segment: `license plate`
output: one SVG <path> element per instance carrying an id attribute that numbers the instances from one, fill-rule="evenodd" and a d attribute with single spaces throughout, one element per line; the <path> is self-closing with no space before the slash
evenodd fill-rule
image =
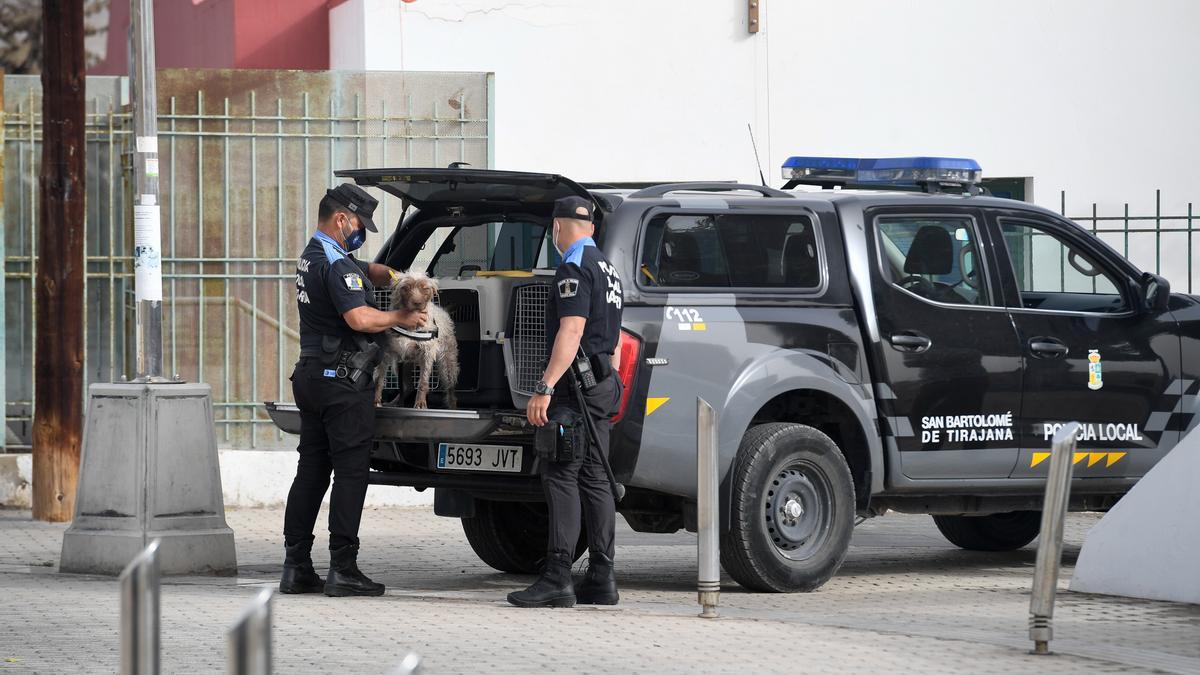
<path id="1" fill-rule="evenodd" d="M 436 468 L 449 470 L 499 472 L 521 472 L 522 446 L 507 446 L 471 444 L 439 443 Z"/>

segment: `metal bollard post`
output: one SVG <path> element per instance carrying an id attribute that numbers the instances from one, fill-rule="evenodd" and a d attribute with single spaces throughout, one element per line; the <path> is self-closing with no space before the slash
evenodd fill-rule
<path id="1" fill-rule="evenodd" d="M 719 600 L 720 580 L 718 517 L 719 500 L 718 481 L 718 458 L 717 425 L 714 409 L 703 399 L 697 396 L 697 518 L 698 540 L 698 601 L 703 609 L 699 616 L 705 618 L 716 618 Z"/>
<path id="2" fill-rule="evenodd" d="M 387 675 L 414 675 L 422 671 L 422 660 L 420 656 L 414 652 L 409 651 L 403 658 L 392 670 L 388 671 Z"/>
<path id="3" fill-rule="evenodd" d="M 126 675 L 157 675 L 160 670 L 160 570 L 157 554 L 161 540 L 155 539 L 125 567 L 120 576 L 121 612 L 120 616 L 121 674 Z"/>
<path id="4" fill-rule="evenodd" d="M 1049 643 L 1052 638 L 1052 620 L 1063 541 L 1064 521 L 1068 505 L 1074 458 L 1077 443 L 1076 437 L 1081 425 L 1075 422 L 1067 424 L 1054 435 L 1046 486 L 1030 606 L 1029 637 L 1034 643 L 1033 654 L 1049 654 Z"/>
<path id="5" fill-rule="evenodd" d="M 245 610 L 228 633 L 228 672 L 234 675 L 269 675 L 272 671 L 272 622 L 271 605 L 274 589 L 268 588 L 261 591 Z"/>

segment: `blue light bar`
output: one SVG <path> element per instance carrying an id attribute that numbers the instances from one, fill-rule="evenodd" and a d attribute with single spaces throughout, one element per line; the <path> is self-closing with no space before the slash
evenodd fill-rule
<path id="1" fill-rule="evenodd" d="M 785 179 L 813 176 L 831 176 L 854 177 L 859 167 L 860 160 L 856 158 L 822 157 L 794 156 L 785 161 L 783 167 Z"/>
<path id="2" fill-rule="evenodd" d="M 874 158 L 812 157 L 798 156 L 789 158 L 783 165 L 783 178 L 787 180 L 816 181 L 836 183 L 916 184 L 921 183 L 948 183 L 972 185 L 978 184 L 981 179 L 981 168 L 973 159 L 933 157 Z"/>

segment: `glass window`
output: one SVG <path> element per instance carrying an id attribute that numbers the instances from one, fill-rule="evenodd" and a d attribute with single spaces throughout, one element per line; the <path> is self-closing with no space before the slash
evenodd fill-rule
<path id="1" fill-rule="evenodd" d="M 466 271 L 509 271 L 553 267 L 559 261 L 549 240 L 549 228 L 539 224 L 523 222 L 505 222 L 456 227 L 438 227 L 430 233 L 412 267 L 425 270 L 431 276 L 454 276 Z"/>
<path id="2" fill-rule="evenodd" d="M 879 235 L 881 264 L 886 278 L 894 284 L 922 297 L 941 303 L 972 305 L 989 305 L 988 296 L 977 251 L 977 239 L 972 219 L 960 216 L 950 217 L 879 217 L 877 224 Z"/>
<path id="3" fill-rule="evenodd" d="M 804 216 L 787 215 L 725 214 L 687 215 L 659 215 L 647 225 L 640 268 L 640 280 L 643 286 L 672 287 L 817 288 L 821 282 L 820 262 L 812 220 Z"/>
<path id="4" fill-rule="evenodd" d="M 1030 309 L 1108 313 L 1128 311 L 1128 306 L 1124 301 L 1114 277 L 1078 246 L 1072 244 L 1038 224 L 1022 221 L 1000 220 L 1000 226 L 1013 268 L 1023 307 Z"/>

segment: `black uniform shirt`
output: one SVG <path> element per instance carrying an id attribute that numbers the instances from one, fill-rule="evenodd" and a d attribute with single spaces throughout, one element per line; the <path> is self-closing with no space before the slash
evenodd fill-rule
<path id="1" fill-rule="evenodd" d="M 295 283 L 300 324 L 300 340 L 302 353 L 315 354 L 320 353 L 322 336 L 352 337 L 355 333 L 344 320 L 342 313 L 361 306 L 375 307 L 374 290 L 368 275 L 368 263 L 357 260 L 338 245 L 336 241 L 318 231 L 306 246 L 297 263 Z"/>
<path id="2" fill-rule="evenodd" d="M 616 270 L 600 251 L 591 238 L 585 237 L 572 244 L 565 253 L 556 273 L 547 314 L 547 330 L 548 348 L 551 352 L 560 326 L 560 317 L 577 316 L 587 319 L 580 344 L 589 356 L 614 353 L 618 341 L 623 301 L 621 282 Z"/>

